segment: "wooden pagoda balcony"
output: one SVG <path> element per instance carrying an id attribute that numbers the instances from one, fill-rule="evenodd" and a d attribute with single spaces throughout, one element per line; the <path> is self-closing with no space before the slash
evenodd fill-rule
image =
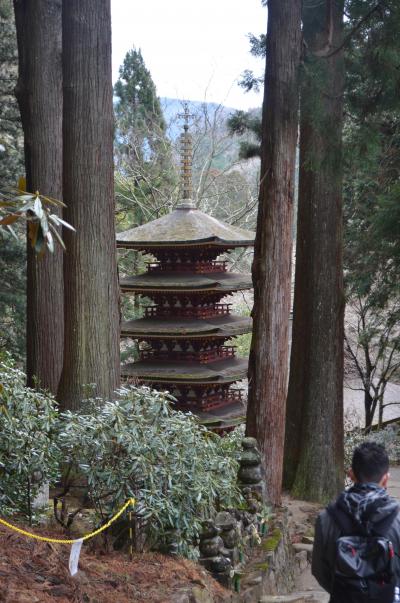
<path id="1" fill-rule="evenodd" d="M 172 262 L 151 262 L 147 263 L 147 269 L 149 273 L 182 272 L 188 272 L 202 274 L 227 272 L 227 261 L 212 261 Z"/>
<path id="2" fill-rule="evenodd" d="M 180 397 L 176 407 L 179 409 L 183 409 L 195 412 L 196 410 L 209 411 L 217 408 L 221 408 L 231 404 L 243 404 L 244 398 L 242 390 L 233 388 L 230 388 L 221 393 L 210 394 L 200 397 L 196 400 L 185 399 L 184 397 Z"/>
<path id="3" fill-rule="evenodd" d="M 156 305 L 146 306 L 144 309 L 144 318 L 167 317 L 179 317 L 204 319 L 219 316 L 228 316 L 230 313 L 232 304 L 226 303 L 218 303 L 207 306 L 164 306 Z"/>
<path id="4" fill-rule="evenodd" d="M 219 346 L 214 349 L 188 352 L 190 351 L 170 351 L 148 350 L 142 350 L 140 354 L 141 360 L 168 361 L 199 362 L 205 364 L 223 359 L 234 358 L 235 356 L 235 346 Z"/>

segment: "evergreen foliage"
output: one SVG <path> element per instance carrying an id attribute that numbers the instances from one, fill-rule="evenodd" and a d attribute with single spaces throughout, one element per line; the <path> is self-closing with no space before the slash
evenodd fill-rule
<path id="1" fill-rule="evenodd" d="M 82 476 L 87 480 L 86 502 L 97 511 L 92 517 L 95 526 L 114 513 L 130 497 L 136 498 L 135 517 L 141 522 L 148 539 L 147 544 L 155 548 L 162 548 L 173 540 L 181 554 L 193 555 L 193 547 L 199 534 L 202 520 L 212 518 L 218 510 L 244 503 L 237 484 L 238 460 L 242 433 L 240 429 L 223 438 L 209 431 L 192 416 L 173 410 L 173 400 L 167 393 L 153 391 L 146 387 L 130 387 L 119 390 L 114 401 L 108 401 L 100 398 L 85 400 L 79 413 L 72 412 L 58 413 L 57 405 L 52 395 L 25 387 L 26 376 L 7 357 L 0 365 L 0 428 L 2 435 L 0 447 L 0 515 L 19 512 L 28 517 L 32 514 L 32 501 L 40 485 L 49 481 L 52 486 L 59 475 L 60 462 L 65 467 L 63 484 L 67 493 L 78 475 L 81 484 Z"/>
<path id="2" fill-rule="evenodd" d="M 347 78 L 346 95 L 347 117 L 344 142 L 345 154 L 345 251 L 344 255 L 347 299 L 349 309 L 346 333 L 346 348 L 350 365 L 363 385 L 365 401 L 365 427 L 370 428 L 376 410 L 379 410 L 379 422 L 383 420 L 384 398 L 387 382 L 398 377 L 400 366 L 400 335 L 398 327 L 400 316 L 399 298 L 400 256 L 400 189 L 399 185 L 400 171 L 400 43 L 397 35 L 400 25 L 400 8 L 395 0 L 378 7 L 354 34 L 347 53 Z M 354 28 L 366 12 L 365 2 L 349 0 L 347 7 L 350 28 Z"/>
<path id="3" fill-rule="evenodd" d="M 151 74 L 146 67 L 140 50 L 132 49 L 126 55 L 123 63 L 120 68 L 120 76 L 114 87 L 116 102 L 114 107 L 116 124 L 114 149 L 116 162 L 115 185 L 118 230 L 131 228 L 157 218 L 170 209 L 177 183 L 176 171 L 173 162 L 171 145 L 166 134 L 166 126 L 161 106 Z M 140 252 L 120 253 L 119 266 L 121 274 L 138 272 L 145 266 Z M 123 304 L 124 319 L 140 318 L 141 312 L 137 295 L 124 297 Z M 134 343 L 122 352 L 124 361 L 130 355 L 137 356 L 137 344 Z"/>
<path id="4" fill-rule="evenodd" d="M 250 137 L 250 140 L 240 141 L 239 156 L 242 159 L 248 159 L 261 156 L 261 150 L 260 146 L 261 142 L 261 111 L 259 110 L 252 109 L 246 112 L 239 110 L 234 112 L 231 117 L 226 121 L 230 132 L 237 135 L 242 136 L 247 133 Z"/>
<path id="5" fill-rule="evenodd" d="M 24 175 L 23 156 L 23 139 L 21 122 L 17 103 L 14 93 L 14 89 L 17 81 L 18 61 L 16 35 L 12 3 L 7 0 L 0 0 L 0 62 L 1 66 L 0 81 L 0 180 L 1 186 L 16 186 L 19 176 Z"/>
<path id="6" fill-rule="evenodd" d="M 32 502 L 42 484 L 53 482 L 57 478 L 60 458 L 56 435 L 56 428 L 58 419 L 56 402 L 52 396 L 26 387 L 26 375 L 16 367 L 8 355 L 0 365 L 0 431 L 2 435 L 0 442 L 0 515 L 20 512 L 32 520 Z"/>
<path id="7" fill-rule="evenodd" d="M 127 158 L 130 163 L 155 160 L 162 161 L 160 154 L 165 137 L 166 126 L 163 115 L 159 98 L 156 93 L 156 89 L 150 73 L 146 67 L 140 50 L 132 49 L 126 55 L 119 72 L 119 78 L 115 85 L 114 90 L 117 101 L 115 106 L 116 124 L 116 145 L 117 157 L 123 169 L 125 163 L 122 159 Z"/>
<path id="8" fill-rule="evenodd" d="M 0 0 L 0 61 L 1 65 L 0 82 L 0 182 L 2 187 L 16 186 L 19 177 L 24 174 L 23 155 L 23 137 L 19 111 L 17 101 L 14 94 L 14 90 L 17 80 L 18 63 L 16 34 L 12 4 L 9 0 Z M 26 311 L 25 292 L 26 277 L 25 273 L 26 255 L 22 229 L 19 229 L 22 238 L 18 241 L 0 229 L 0 350 L 8 349 L 19 360 L 23 359 L 25 351 L 25 315 Z"/>
<path id="9" fill-rule="evenodd" d="M 193 416 L 188 416 L 171 408 L 172 399 L 166 393 L 153 391 L 146 387 L 120 389 L 116 402 L 91 400 L 81 414 L 65 413 L 62 417 L 63 423 L 59 438 L 60 445 L 66 462 L 86 476 L 88 481 L 88 497 L 100 517 L 108 516 L 131 496 L 136 500 L 135 513 L 145 526 L 149 545 L 157 548 L 167 544 L 172 539 L 181 554 L 190 555 L 195 541 L 199 534 L 202 520 L 213 517 L 220 505 L 229 507 L 243 501 L 237 487 L 238 455 L 240 437 L 231 436 L 223 438 L 206 430 Z"/>
<path id="10" fill-rule="evenodd" d="M 243 159 L 248 159 L 261 156 L 261 110 L 251 109 L 247 111 L 238 110 L 228 119 L 227 124 L 231 134 L 242 135 L 246 133 L 250 134 L 251 140 L 240 143 L 239 157 Z M 263 85 L 264 80 L 264 76 L 257 76 L 250 70 L 245 70 L 242 74 L 242 78 L 239 85 L 247 91 L 259 91 Z M 266 35 L 261 33 L 258 37 L 253 34 L 249 34 L 250 52 L 254 57 L 266 57 Z"/>
<path id="11" fill-rule="evenodd" d="M 264 77 L 259 77 L 254 74 L 251 70 L 245 70 L 242 74 L 242 79 L 238 84 L 247 91 L 253 90 L 257 92 L 261 89 L 264 83 Z M 266 43 L 267 39 L 265 34 L 260 34 L 258 37 L 253 34 L 249 34 L 250 52 L 253 56 L 258 57 L 266 57 Z"/>
<path id="12" fill-rule="evenodd" d="M 0 229 L 0 272 L 1 276 L 0 291 L 0 350 L 7 350 L 19 361 L 23 360 L 25 353 L 25 322 L 26 302 L 25 298 L 26 280 L 26 250 L 21 237 L 17 240 L 9 234 L 7 234 Z"/>
<path id="13" fill-rule="evenodd" d="M 400 75 L 398 67 L 400 63 L 400 43 L 397 35 L 400 25 L 400 8 L 397 2 L 385 2 L 385 8 L 375 11 L 365 26 L 359 29 L 347 53 L 347 85 L 346 89 L 347 119 L 345 142 L 346 256 L 347 282 L 362 295 L 367 293 L 379 277 L 379 304 L 395 290 L 400 272 L 400 212 L 398 204 L 400 167 Z M 353 22 L 359 18 L 363 3 L 353 0 L 348 3 L 349 14 Z"/>

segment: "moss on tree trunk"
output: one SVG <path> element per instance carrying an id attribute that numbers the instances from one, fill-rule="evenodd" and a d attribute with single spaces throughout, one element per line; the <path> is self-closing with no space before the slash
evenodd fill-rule
<path id="1" fill-rule="evenodd" d="M 303 8 L 303 33 L 308 48 L 301 92 L 300 169 L 293 333 L 286 425 L 284 483 L 299 498 L 324 502 L 335 495 L 343 486 L 343 323 L 344 302 L 342 268 L 342 124 L 343 102 L 343 54 L 341 49 L 343 21 L 343 1 L 337 0 Z"/>

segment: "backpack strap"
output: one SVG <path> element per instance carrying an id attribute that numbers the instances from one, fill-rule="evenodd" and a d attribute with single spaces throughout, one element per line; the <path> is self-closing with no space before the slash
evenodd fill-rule
<path id="1" fill-rule="evenodd" d="M 360 526 L 355 523 L 350 516 L 343 511 L 344 510 L 339 509 L 335 503 L 332 503 L 327 506 L 327 511 L 334 521 L 339 528 L 342 536 L 347 535 L 367 535 L 360 528 Z"/>
<path id="2" fill-rule="evenodd" d="M 383 521 L 379 524 L 379 528 L 377 531 L 374 525 L 369 524 L 364 527 L 358 523 L 355 522 L 349 515 L 339 508 L 335 503 L 332 503 L 327 506 L 327 511 L 341 531 L 341 535 L 351 535 L 370 536 L 372 535 L 385 537 L 393 522 L 398 514 L 398 510 L 396 510 Z"/>

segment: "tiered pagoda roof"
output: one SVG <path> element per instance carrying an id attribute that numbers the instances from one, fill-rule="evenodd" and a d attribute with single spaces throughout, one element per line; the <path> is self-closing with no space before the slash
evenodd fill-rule
<path id="1" fill-rule="evenodd" d="M 161 270 L 158 274 L 150 272 L 145 274 L 122 279 L 120 283 L 122 290 L 127 292 L 132 291 L 145 294 L 150 291 L 182 292 L 201 292 L 203 291 L 216 293 L 220 291 L 223 295 L 233 291 L 251 289 L 252 283 L 250 275 L 235 273 L 211 273 L 209 274 L 191 273 L 177 271 L 168 273 Z"/>
<path id="2" fill-rule="evenodd" d="M 243 359 L 233 358 L 219 361 L 204 364 L 191 361 L 174 362 L 158 360 L 152 361 L 139 361 L 125 366 L 123 371 L 125 375 L 135 377 L 141 380 L 151 381 L 153 383 L 162 383 L 166 384 L 171 383 L 199 384 L 214 383 L 230 383 L 245 378 L 247 373 L 247 361 Z"/>
<path id="3" fill-rule="evenodd" d="M 193 247 L 198 245 L 228 249 L 239 247 L 248 247 L 254 244 L 254 233 L 222 222 L 196 208 L 192 202 L 185 202 L 180 204 L 170 213 L 151 222 L 123 232 L 117 235 L 117 247 L 145 250 L 167 247 Z"/>
<path id="4" fill-rule="evenodd" d="M 228 315 L 224 316 L 214 316 L 200 321 L 193 318 L 178 317 L 164 318 L 145 318 L 122 322 L 121 327 L 121 334 L 125 336 L 140 339 L 145 335 L 147 337 L 185 339 L 189 336 L 194 339 L 198 338 L 209 337 L 226 339 L 249 332 L 252 327 L 252 320 L 248 317 Z"/>
<path id="5" fill-rule="evenodd" d="M 121 336 L 140 340 L 140 357 L 138 361 L 122 367 L 122 376 L 155 387 L 169 390 L 176 397 L 178 408 L 196 413 L 201 421 L 220 432 L 232 429 L 244 416 L 241 391 L 231 386 L 247 376 L 247 360 L 235 357 L 235 347 L 226 344 L 231 338 L 251 331 L 251 318 L 231 315 L 231 305 L 224 299 L 236 291 L 250 289 L 252 284 L 250 275 L 228 272 L 227 261 L 218 261 L 217 257 L 237 247 L 251 247 L 254 243 L 254 233 L 220 221 L 200 211 L 187 197 L 191 190 L 191 142 L 187 124 L 188 112 L 184 116 L 186 120 L 182 137 L 182 164 L 184 201 L 168 214 L 151 222 L 118 234 L 116 247 L 137 250 L 156 258 L 148 262 L 146 273 L 121 279 L 122 292 L 144 295 L 151 300 L 151 305 L 144 306 L 144 318 L 122 322 Z"/>

